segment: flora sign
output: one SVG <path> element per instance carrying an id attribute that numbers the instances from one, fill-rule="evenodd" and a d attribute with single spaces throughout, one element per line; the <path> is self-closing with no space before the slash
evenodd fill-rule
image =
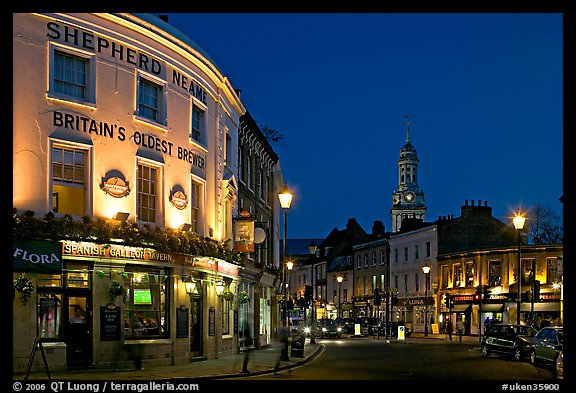
<path id="1" fill-rule="evenodd" d="M 41 272 L 52 273 L 56 272 L 60 273 L 62 269 L 62 245 L 58 242 L 52 242 L 33 240 L 13 239 L 13 271 Z"/>

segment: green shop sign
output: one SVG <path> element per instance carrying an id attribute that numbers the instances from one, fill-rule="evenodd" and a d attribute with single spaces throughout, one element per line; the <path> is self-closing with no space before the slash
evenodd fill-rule
<path id="1" fill-rule="evenodd" d="M 59 242 L 50 242 L 35 240 L 13 239 L 13 271 L 47 273 L 53 274 L 62 272 L 62 244 Z"/>

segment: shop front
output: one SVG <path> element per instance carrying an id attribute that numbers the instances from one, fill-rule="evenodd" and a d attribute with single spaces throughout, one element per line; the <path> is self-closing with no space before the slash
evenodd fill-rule
<path id="1" fill-rule="evenodd" d="M 207 359 L 237 353 L 237 303 L 224 296 L 217 296 L 216 286 L 224 285 L 223 293 L 236 291 L 238 280 L 238 266 L 219 259 L 158 252 L 154 249 L 70 241 L 54 242 L 14 241 L 14 281 L 29 290 L 16 291 L 14 295 L 26 293 L 26 297 L 14 296 L 14 372 L 25 371 L 36 339 L 41 339 L 50 369 L 57 370 L 94 367 L 101 368 L 137 368 L 184 363 L 193 358 Z M 42 356 L 35 356 L 33 367 L 44 369 Z"/>

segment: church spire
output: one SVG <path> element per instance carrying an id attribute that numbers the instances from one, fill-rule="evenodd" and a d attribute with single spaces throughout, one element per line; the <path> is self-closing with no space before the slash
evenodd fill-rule
<path id="1" fill-rule="evenodd" d="M 411 143 L 410 136 L 410 123 L 409 118 L 410 120 L 410 115 L 404 115 L 404 118 L 408 119 L 406 122 L 407 129 L 406 132 L 406 144 L 410 144 Z"/>

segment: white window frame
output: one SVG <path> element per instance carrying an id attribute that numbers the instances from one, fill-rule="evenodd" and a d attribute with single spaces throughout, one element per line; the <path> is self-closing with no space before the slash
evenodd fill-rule
<path id="1" fill-rule="evenodd" d="M 166 107 L 167 85 L 165 81 L 143 72 L 136 72 L 136 83 L 135 116 L 136 120 L 152 125 L 159 126 L 164 130 L 167 125 L 167 111 Z M 159 88 L 158 107 L 156 109 L 158 113 L 158 119 L 153 119 L 145 116 L 140 113 L 140 98 L 141 82 L 145 81 L 149 84 L 155 85 Z"/>
<path id="2" fill-rule="evenodd" d="M 207 125 L 207 106 L 197 100 L 193 97 L 191 97 L 190 116 L 190 133 L 189 137 L 191 142 L 197 144 L 201 146 L 207 146 L 207 131 L 206 133 Z M 197 139 L 193 137 L 193 117 L 195 108 L 202 113 L 201 119 L 199 121 L 199 138 Z"/>
<path id="3" fill-rule="evenodd" d="M 96 65 L 96 57 L 94 54 L 77 50 L 73 50 L 67 47 L 55 44 L 50 44 L 48 49 L 49 51 L 49 75 L 48 79 L 47 96 L 53 99 L 72 102 L 74 103 L 91 107 L 95 107 L 96 99 L 96 73 L 95 69 Z M 85 60 L 87 64 L 86 70 L 85 87 L 85 93 L 83 99 L 65 94 L 60 92 L 56 92 L 55 87 L 56 83 L 55 78 L 55 62 L 56 52 L 60 52 L 71 56 L 80 58 Z"/>
<path id="4" fill-rule="evenodd" d="M 163 213 L 163 198 L 162 200 L 163 192 L 163 180 L 163 164 L 156 161 L 150 160 L 145 159 L 141 157 L 137 157 L 136 164 L 136 202 L 136 219 L 139 224 L 149 224 L 156 225 L 164 220 L 160 220 L 160 218 Z M 140 191 L 138 188 L 139 181 L 139 177 L 138 166 L 141 165 L 153 168 L 157 170 L 157 186 L 156 201 L 155 208 L 154 221 L 144 221 L 138 213 L 140 209 L 138 202 L 138 195 Z"/>
<path id="5" fill-rule="evenodd" d="M 91 215 L 92 207 L 92 182 L 88 179 L 91 179 L 91 168 L 92 146 L 79 143 L 75 143 L 68 141 L 56 139 L 49 139 L 49 180 L 49 211 L 53 211 L 52 197 L 53 193 L 53 186 L 52 159 L 52 148 L 55 146 L 65 148 L 76 149 L 85 151 L 85 181 L 84 188 L 85 192 L 84 209 L 84 215 Z M 57 217 L 65 215 L 62 213 L 54 213 Z"/>
<path id="6" fill-rule="evenodd" d="M 193 224 L 191 230 L 195 231 L 199 236 L 205 236 L 204 213 L 205 209 L 206 181 L 203 179 L 195 175 L 191 175 L 190 186 L 191 188 L 193 184 L 197 184 L 199 189 L 198 202 L 198 215 L 196 225 L 195 229 Z M 192 190 L 190 188 L 190 198 L 192 198 Z M 192 210 L 192 199 L 190 201 L 190 207 Z"/>

